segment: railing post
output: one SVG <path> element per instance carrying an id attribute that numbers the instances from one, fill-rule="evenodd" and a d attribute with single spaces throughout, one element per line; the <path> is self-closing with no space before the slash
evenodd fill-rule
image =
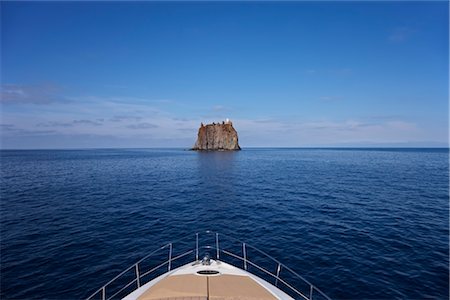
<path id="1" fill-rule="evenodd" d="M 102 300 L 106 300 L 106 287 L 105 285 L 102 289 Z"/>
<path id="2" fill-rule="evenodd" d="M 172 243 L 170 243 L 169 246 L 169 256 L 168 267 L 168 271 L 172 270 L 171 269 L 171 265 L 172 253 Z"/>
<path id="3" fill-rule="evenodd" d="M 244 269 L 247 270 L 247 265 L 246 250 L 246 245 L 247 244 L 243 243 L 243 249 L 244 265 Z"/>
<path id="4" fill-rule="evenodd" d="M 314 289 L 313 285 L 310 285 L 310 295 L 309 300 L 312 300 L 313 298 L 313 289 Z"/>
<path id="5" fill-rule="evenodd" d="M 281 265 L 279 262 L 278 264 L 276 276 L 275 286 L 277 286 L 278 281 L 279 277 L 279 274 L 281 269 Z"/>
<path id="6" fill-rule="evenodd" d="M 137 287 L 140 288 L 140 281 L 139 266 L 137 262 L 135 266 L 136 275 Z"/>
<path id="7" fill-rule="evenodd" d="M 199 235 L 200 234 L 196 233 L 196 261 L 200 260 L 199 259 L 199 250 L 198 246 L 199 246 L 198 244 L 199 240 L 198 242 Z"/>
<path id="8" fill-rule="evenodd" d="M 220 234 L 216 233 L 216 259 L 219 260 L 219 235 Z"/>

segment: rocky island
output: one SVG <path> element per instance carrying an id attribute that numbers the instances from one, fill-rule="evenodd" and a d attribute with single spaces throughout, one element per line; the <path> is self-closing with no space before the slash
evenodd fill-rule
<path id="1" fill-rule="evenodd" d="M 231 121 L 227 119 L 221 123 L 215 123 L 204 125 L 202 122 L 198 131 L 198 137 L 196 142 L 194 146 L 191 150 L 202 151 L 202 150 L 209 151 L 226 151 L 241 150 L 241 149 L 238 143 L 238 137 L 237 132 L 234 128 Z"/>

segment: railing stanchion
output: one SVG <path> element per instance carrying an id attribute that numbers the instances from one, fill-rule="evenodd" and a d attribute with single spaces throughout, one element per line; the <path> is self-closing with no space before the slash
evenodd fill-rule
<path id="1" fill-rule="evenodd" d="M 199 240 L 198 239 L 199 235 L 200 234 L 196 233 L 196 261 L 200 260 L 199 259 L 199 247 L 198 249 L 199 244 Z"/>
<path id="2" fill-rule="evenodd" d="M 137 262 L 135 265 L 136 279 L 137 283 L 137 287 L 140 288 L 140 281 L 139 266 Z"/>
<path id="3" fill-rule="evenodd" d="M 143 278 L 157 270 L 161 270 L 167 264 L 168 272 L 172 271 L 172 261 L 176 262 L 183 257 L 192 257 L 192 253 L 195 251 L 195 258 L 197 263 L 199 260 L 199 249 L 213 249 L 212 243 L 203 241 L 203 245 L 199 245 L 199 237 L 200 233 L 196 232 L 195 249 L 191 248 L 182 254 L 174 255 L 173 250 L 173 242 L 163 246 L 150 253 L 140 260 L 126 269 L 111 280 L 102 287 L 94 292 L 87 300 L 90 300 L 95 297 L 104 300 L 112 299 L 124 292 L 130 286 L 134 287 L 134 281 L 136 281 L 137 288 L 141 288 L 141 277 Z M 222 258 L 226 261 L 230 258 L 238 259 L 238 265 L 242 261 L 244 270 L 248 272 L 248 265 L 251 265 L 251 270 L 261 271 L 275 278 L 275 287 L 280 282 L 284 288 L 301 297 L 302 300 L 312 300 L 317 298 L 314 293 L 319 294 L 319 298 L 331 299 L 326 295 L 322 291 L 300 275 L 279 261 L 259 249 L 249 246 L 252 250 L 263 255 L 265 259 L 269 259 L 277 264 L 276 273 L 259 266 L 247 258 L 247 244 L 236 239 L 230 239 L 242 244 L 242 256 L 238 254 L 238 250 L 236 254 L 226 250 L 226 248 L 222 248 Z M 141 275 L 140 264 L 141 262 L 159 251 L 165 252 L 168 247 L 168 260 L 167 260 L 148 271 L 144 271 Z M 106 288 L 125 274 L 128 274 L 134 267 L 136 279 L 130 281 L 114 294 L 111 288 L 108 296 L 107 298 Z M 309 294 L 306 287 L 304 291 L 300 291 L 281 277 L 280 277 L 282 270 L 284 275 L 287 272 L 299 279 L 305 284 L 310 286 Z M 216 258 L 219 262 L 220 254 L 219 233 L 215 232 L 205 231 L 209 235 L 215 234 Z M 229 236 L 222 234 L 221 236 L 222 242 L 228 240 Z M 188 244 L 191 244 L 192 235 Z M 207 246 L 203 246 L 206 242 Z"/>
<path id="4" fill-rule="evenodd" d="M 170 243 L 169 246 L 169 256 L 168 267 L 168 271 L 172 270 L 171 269 L 171 265 L 172 253 L 172 243 Z"/>
<path id="5" fill-rule="evenodd" d="M 219 260 L 219 235 L 220 234 L 216 233 L 216 259 Z"/>
<path id="6" fill-rule="evenodd" d="M 247 270 L 247 265 L 246 250 L 246 245 L 247 244 L 243 243 L 243 249 L 244 265 L 244 269 Z"/>
<path id="7" fill-rule="evenodd" d="M 275 286 L 277 286 L 278 281 L 281 268 L 281 264 L 279 262 L 278 264 L 276 276 Z"/>

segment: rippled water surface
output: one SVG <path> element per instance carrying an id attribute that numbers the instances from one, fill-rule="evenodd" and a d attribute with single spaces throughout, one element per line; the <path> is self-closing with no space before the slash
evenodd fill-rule
<path id="1" fill-rule="evenodd" d="M 449 231 L 448 150 L 425 149 L 245 149 L 239 152 L 221 152 L 201 153 L 172 149 L 131 149 L 125 150 L 23 151 L 1 151 L 1 299 L 69 299 L 86 297 L 118 273 L 158 246 L 200 230 L 210 229 L 239 238 L 271 254 L 301 274 L 335 299 L 448 299 L 449 265 Z"/>

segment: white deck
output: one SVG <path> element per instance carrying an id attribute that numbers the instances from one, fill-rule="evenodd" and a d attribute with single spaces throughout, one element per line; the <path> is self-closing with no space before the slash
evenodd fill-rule
<path id="1" fill-rule="evenodd" d="M 169 299 L 210 300 L 208 299 L 221 300 L 251 300 L 294 299 L 273 285 L 254 275 L 241 269 L 220 261 L 211 260 L 211 265 L 204 265 L 199 262 L 194 263 L 190 263 L 160 276 L 147 283 L 124 298 L 122 300 L 144 300 Z M 211 275 L 201 275 L 196 273 L 203 270 L 214 270 L 219 272 L 219 274 Z"/>

